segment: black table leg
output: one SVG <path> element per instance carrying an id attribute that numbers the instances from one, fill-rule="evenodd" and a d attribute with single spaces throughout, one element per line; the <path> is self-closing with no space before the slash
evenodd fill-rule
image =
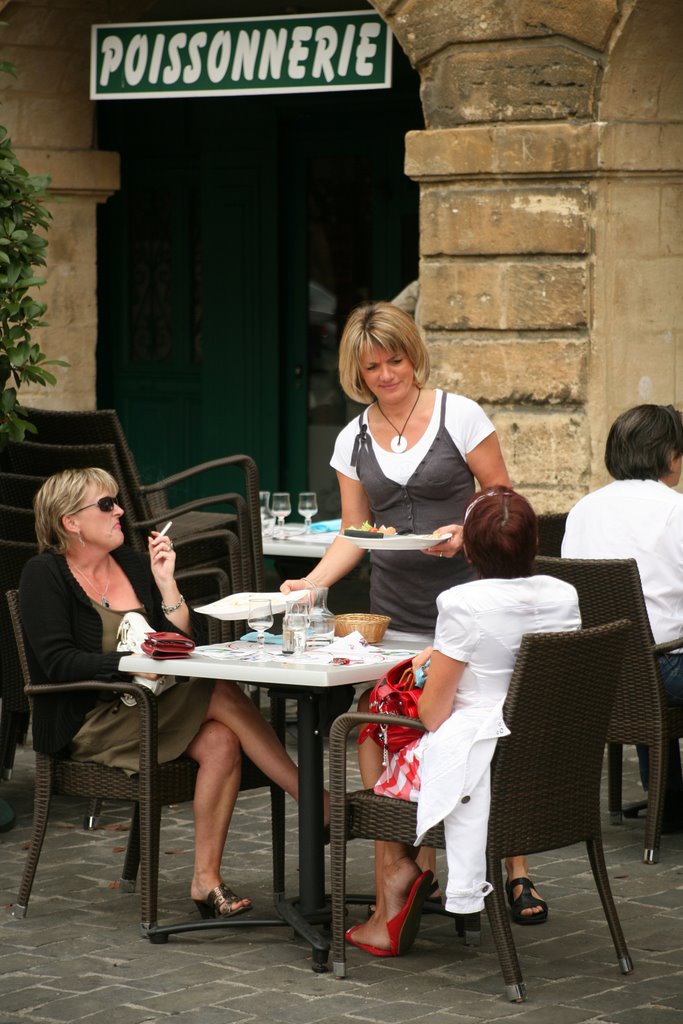
<path id="1" fill-rule="evenodd" d="M 290 899 L 276 897 L 275 908 L 278 918 L 257 918 L 251 914 L 234 918 L 195 921 L 153 926 L 143 933 L 153 943 L 166 943 L 170 934 L 230 927 L 271 927 L 286 924 L 312 946 L 312 969 L 317 972 L 326 972 L 331 944 L 314 925 L 330 921 L 330 911 L 325 898 L 323 737 L 320 720 L 320 694 L 310 690 L 283 689 L 272 689 L 269 695 L 279 699 L 293 699 L 297 700 L 298 728 L 298 763 L 299 793 L 298 814 L 299 836 L 298 842 L 300 891 L 298 897 Z"/>
<path id="2" fill-rule="evenodd" d="M 312 947 L 314 971 L 326 971 L 330 944 L 313 925 L 330 921 L 330 911 L 325 898 L 323 740 L 320 718 L 320 695 L 313 691 L 289 691 L 284 695 L 297 700 L 298 718 L 298 759 L 299 793 L 298 813 L 299 895 L 296 899 L 278 901 L 277 910 Z M 271 696 L 282 696 L 284 691 L 274 691 Z"/>

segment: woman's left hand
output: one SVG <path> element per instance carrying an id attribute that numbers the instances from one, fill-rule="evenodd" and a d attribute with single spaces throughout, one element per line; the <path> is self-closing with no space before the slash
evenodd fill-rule
<path id="1" fill-rule="evenodd" d="M 452 524 L 437 528 L 433 533 L 440 534 L 448 533 L 452 534 L 450 539 L 427 549 L 423 549 L 423 553 L 435 557 L 452 558 L 462 549 L 462 535 L 463 529 L 462 525 Z"/>
<path id="2" fill-rule="evenodd" d="M 167 535 L 161 536 L 158 531 L 152 531 L 148 539 L 148 548 L 152 573 L 157 584 L 161 588 L 165 584 L 171 583 L 174 578 L 176 555 L 171 538 Z"/>

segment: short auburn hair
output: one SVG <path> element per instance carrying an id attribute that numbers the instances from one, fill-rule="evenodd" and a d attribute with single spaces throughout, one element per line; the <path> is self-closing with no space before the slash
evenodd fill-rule
<path id="1" fill-rule="evenodd" d="M 423 388 L 428 381 L 430 369 L 429 353 L 413 318 L 401 308 L 387 301 L 378 301 L 359 306 L 349 314 L 341 337 L 338 362 L 340 384 L 346 395 L 354 401 L 366 403 L 373 402 L 375 397 L 362 380 L 361 369 L 363 361 L 375 346 L 391 355 L 398 353 L 406 357 L 413 365 L 414 381 L 418 388 Z"/>
<path id="2" fill-rule="evenodd" d="M 466 557 L 476 570 L 481 578 L 511 578 L 531 576 L 538 545 L 538 522 L 536 514 L 527 499 L 513 490 L 505 487 L 493 487 L 473 495 L 465 511 L 463 530 L 463 545 Z"/>

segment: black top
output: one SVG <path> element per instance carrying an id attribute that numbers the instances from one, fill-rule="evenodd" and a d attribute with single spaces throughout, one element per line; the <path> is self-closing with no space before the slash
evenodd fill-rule
<path id="1" fill-rule="evenodd" d="M 122 652 L 102 653 L 102 621 L 90 599 L 69 570 L 65 557 L 52 550 L 31 558 L 23 569 L 19 589 L 21 617 L 26 640 L 26 650 L 31 680 L 35 684 L 56 683 L 91 679 L 109 681 L 127 677 L 117 669 Z M 55 753 L 65 748 L 80 728 L 88 711 L 94 707 L 102 691 L 93 690 L 73 693 L 58 693 L 53 696 L 37 694 L 33 699 L 33 748 L 41 753 Z M 161 609 L 161 596 L 152 576 L 148 556 L 123 546 L 111 553 L 131 583 L 150 625 L 155 629 L 177 631 L 177 627 L 167 620 Z M 191 612 L 194 637 L 202 633 L 203 619 Z"/>
<path id="2" fill-rule="evenodd" d="M 445 425 L 447 394 L 442 391 L 439 427 L 430 448 L 405 485 L 401 485 L 385 476 L 378 462 L 364 418 L 366 414 L 361 414 L 352 460 L 369 501 L 374 522 L 394 525 L 399 533 L 431 534 L 436 528 L 450 522 L 462 523 L 464 510 L 475 489 L 474 477 Z M 385 552 L 380 549 L 371 551 L 370 602 L 372 612 L 391 616 L 391 630 L 434 634 L 437 615 L 436 600 L 439 594 L 455 585 L 474 579 L 476 574 L 461 553 L 447 559 L 429 558 L 419 551 Z"/>

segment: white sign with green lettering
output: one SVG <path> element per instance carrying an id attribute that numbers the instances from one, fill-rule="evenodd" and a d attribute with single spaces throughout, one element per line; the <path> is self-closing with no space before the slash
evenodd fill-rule
<path id="1" fill-rule="evenodd" d="M 385 22 L 374 12 L 350 12 L 327 14 L 186 22 L 92 25 L 91 42 L 91 99 L 169 98 L 187 96 L 222 96 L 388 88 L 391 84 L 391 35 Z"/>

